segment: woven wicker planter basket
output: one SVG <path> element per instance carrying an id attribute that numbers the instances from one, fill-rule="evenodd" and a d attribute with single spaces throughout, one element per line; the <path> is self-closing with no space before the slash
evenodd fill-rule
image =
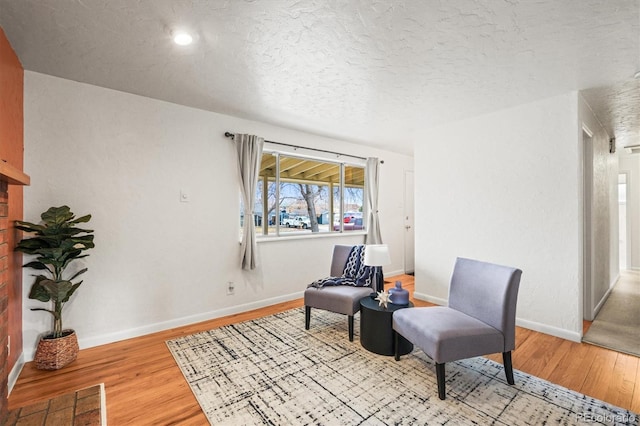
<path id="1" fill-rule="evenodd" d="M 77 336 L 74 330 L 63 330 L 63 337 L 57 338 L 50 338 L 44 337 L 39 340 L 37 347 L 34 361 L 37 369 L 46 370 L 56 370 L 64 367 L 76 359 L 79 349 L 77 340 Z"/>

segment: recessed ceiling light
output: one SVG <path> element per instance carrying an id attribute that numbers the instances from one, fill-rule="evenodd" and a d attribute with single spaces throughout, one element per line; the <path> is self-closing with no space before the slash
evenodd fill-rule
<path id="1" fill-rule="evenodd" d="M 181 46 L 185 46 L 190 44 L 193 42 L 193 38 L 190 34 L 183 32 L 178 32 L 173 35 L 173 41 L 177 44 Z"/>

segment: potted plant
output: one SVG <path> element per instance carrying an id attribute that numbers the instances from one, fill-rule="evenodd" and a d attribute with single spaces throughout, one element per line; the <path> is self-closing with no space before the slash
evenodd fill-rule
<path id="1" fill-rule="evenodd" d="M 37 257 L 23 266 L 40 271 L 30 289 L 29 298 L 52 304 L 50 308 L 31 308 L 32 311 L 47 311 L 53 316 L 53 330 L 39 339 L 34 361 L 37 368 L 48 370 L 60 369 L 76 359 L 78 351 L 77 337 L 74 330 L 64 330 L 62 324 L 62 313 L 64 305 L 83 282 L 71 282 L 87 271 L 87 268 L 82 269 L 65 279 L 65 271 L 72 261 L 88 256 L 84 251 L 94 247 L 92 230 L 77 228 L 76 224 L 85 223 L 91 219 L 91 214 L 76 218 L 68 206 L 50 208 L 41 215 L 42 222 L 38 224 L 16 220 L 16 228 L 33 235 L 23 239 L 17 245 L 16 250 Z"/>

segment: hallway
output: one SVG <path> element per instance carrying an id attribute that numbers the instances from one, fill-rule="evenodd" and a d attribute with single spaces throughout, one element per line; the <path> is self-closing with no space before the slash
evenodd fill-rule
<path id="1" fill-rule="evenodd" d="M 624 270 L 620 272 L 620 277 L 608 298 L 583 338 L 583 342 L 592 344 L 640 357 L 640 336 L 638 332 L 640 328 L 640 272 Z"/>

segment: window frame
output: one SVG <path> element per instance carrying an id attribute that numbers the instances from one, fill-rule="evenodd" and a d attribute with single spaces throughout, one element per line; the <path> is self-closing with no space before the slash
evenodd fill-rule
<path id="1" fill-rule="evenodd" d="M 366 177 L 367 169 L 366 162 L 328 159 L 321 156 L 313 156 L 289 152 L 285 150 L 269 148 L 264 148 L 262 155 L 269 154 L 275 157 L 275 180 L 266 179 L 267 185 L 262 184 L 262 195 L 263 203 L 261 207 L 262 213 L 262 227 L 269 227 L 269 216 L 264 205 L 265 194 L 268 194 L 270 183 L 275 185 L 275 216 L 274 233 L 261 233 L 256 235 L 257 242 L 290 239 L 334 237 L 346 235 L 365 235 L 368 227 L 368 195 Z M 334 211 L 329 212 L 329 230 L 316 232 L 281 232 L 281 225 L 280 214 L 282 208 L 280 204 L 281 186 L 281 160 L 283 156 L 287 158 L 315 161 L 339 166 L 339 183 L 338 187 L 339 201 L 339 219 L 340 226 L 339 230 L 334 231 Z M 345 213 L 345 168 L 349 166 L 362 169 L 364 173 L 362 192 L 362 230 L 345 231 L 343 218 Z M 334 195 L 327 184 L 329 197 L 333 199 Z"/>

